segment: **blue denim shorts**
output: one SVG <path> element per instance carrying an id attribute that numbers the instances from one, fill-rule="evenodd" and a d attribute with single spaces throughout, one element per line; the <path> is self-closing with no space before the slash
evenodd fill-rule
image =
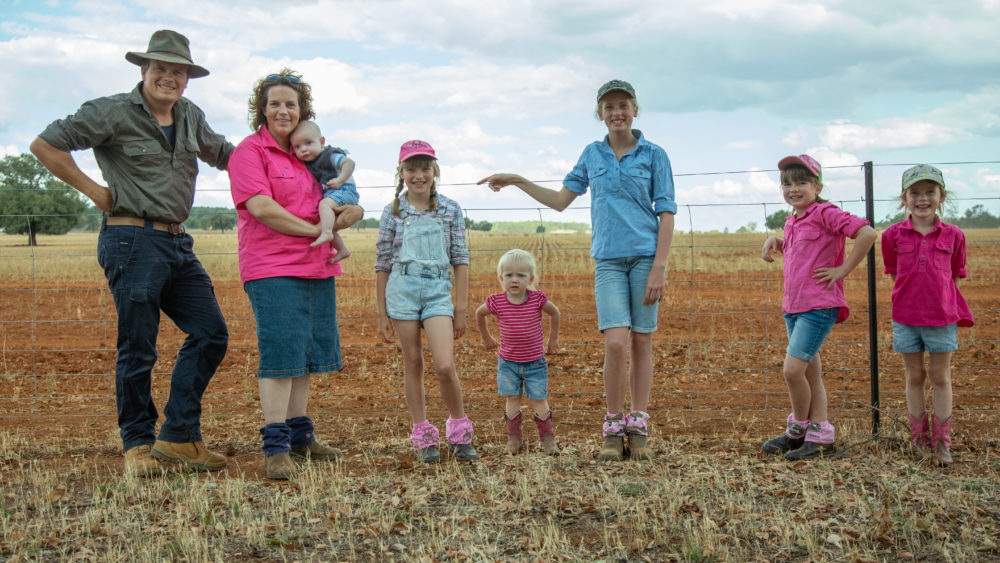
<path id="1" fill-rule="evenodd" d="M 839 312 L 839 307 L 825 309 L 817 309 L 793 314 L 785 313 L 784 316 L 789 343 L 787 349 L 787 354 L 809 363 L 819 351 L 825 339 L 829 334 L 836 322 Z"/>
<path id="2" fill-rule="evenodd" d="M 957 334 L 957 323 L 944 326 L 915 326 L 902 324 L 892 321 L 893 335 L 893 350 L 900 353 L 912 353 L 926 351 L 933 353 L 951 352 L 958 349 Z"/>
<path id="3" fill-rule="evenodd" d="M 523 387 L 523 395 L 530 399 L 543 400 L 547 398 L 547 363 L 544 357 L 532 361 L 524 362 L 509 361 L 498 357 L 497 381 L 499 394 L 503 396 L 521 396 Z"/>
<path id="4" fill-rule="evenodd" d="M 335 278 L 319 279 L 308 279 L 289 277 L 276 277 L 247 281 L 244 286 L 254 313 L 258 342 L 259 360 L 257 376 L 261 378 L 282 378 L 335 371 L 343 368 L 337 318 Z"/>
<path id="5" fill-rule="evenodd" d="M 387 282 L 386 291 L 386 313 L 392 320 L 423 320 L 438 316 L 454 317 L 454 309 L 451 294 L 450 270 L 426 267 L 411 263 L 405 266 L 398 264 L 394 265 Z"/>
<path id="6" fill-rule="evenodd" d="M 646 283 L 653 264 L 653 256 L 637 256 L 612 259 L 596 259 L 595 264 L 595 296 L 598 318 L 599 330 L 603 331 L 610 328 L 629 327 L 634 333 L 651 333 L 657 330 L 658 302 L 651 305 L 643 305 L 646 292 Z"/>

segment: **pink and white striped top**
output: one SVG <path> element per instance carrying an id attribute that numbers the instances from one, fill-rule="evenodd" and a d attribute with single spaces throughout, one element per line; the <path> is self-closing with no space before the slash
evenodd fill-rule
<path id="1" fill-rule="evenodd" d="M 486 301 L 488 311 L 497 317 L 500 333 L 499 356 L 507 361 L 524 362 L 536 360 L 545 356 L 544 337 L 541 324 L 542 310 L 548 300 L 543 291 L 527 290 L 527 299 L 522 304 L 514 304 L 510 302 L 505 292 L 490 295 Z"/>

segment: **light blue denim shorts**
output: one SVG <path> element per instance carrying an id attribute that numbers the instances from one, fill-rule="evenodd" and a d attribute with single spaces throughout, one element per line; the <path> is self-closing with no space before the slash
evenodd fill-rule
<path id="1" fill-rule="evenodd" d="M 336 310 L 336 293 L 335 278 L 311 279 L 288 277 L 276 277 L 247 281 L 244 286 L 254 313 L 258 342 L 259 358 L 257 376 L 261 378 L 282 378 L 335 371 L 343 368 Z"/>
<path id="2" fill-rule="evenodd" d="M 653 256 L 637 256 L 611 259 L 595 259 L 595 296 L 598 318 L 599 330 L 603 331 L 610 328 L 629 327 L 634 333 L 651 333 L 657 330 L 658 302 L 651 305 L 642 305 L 645 298 L 647 280 L 653 264 Z"/>
<path id="3" fill-rule="evenodd" d="M 809 363 L 819 351 L 823 343 L 835 324 L 839 313 L 839 307 L 825 309 L 817 309 L 793 314 L 785 313 L 784 316 L 788 338 L 787 354 Z"/>
<path id="4" fill-rule="evenodd" d="M 498 357 L 497 381 L 499 394 L 503 396 L 521 396 L 523 387 L 523 395 L 530 399 L 543 400 L 547 398 L 547 360 L 543 357 L 533 361 L 523 362 L 509 361 Z"/>
<path id="5" fill-rule="evenodd" d="M 957 332 L 957 323 L 944 326 L 916 326 L 903 324 L 892 321 L 893 335 L 893 350 L 900 353 L 912 353 L 925 351 L 933 353 L 951 352 L 958 349 Z"/>
<path id="6" fill-rule="evenodd" d="M 412 263 L 406 265 L 398 264 L 394 265 L 387 282 L 386 291 L 386 313 L 393 320 L 423 320 L 438 316 L 446 316 L 454 318 L 454 307 L 451 295 L 451 287 L 450 270 L 422 266 Z"/>

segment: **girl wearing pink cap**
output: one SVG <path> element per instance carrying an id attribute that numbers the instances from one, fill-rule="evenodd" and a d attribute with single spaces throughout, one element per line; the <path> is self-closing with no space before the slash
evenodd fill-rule
<path id="1" fill-rule="evenodd" d="M 461 387 L 454 364 L 454 340 L 462 337 L 466 329 L 469 252 L 466 245 L 464 214 L 456 202 L 438 193 L 436 186 L 440 173 L 433 148 L 425 141 L 413 140 L 402 144 L 399 155 L 397 173 L 398 182 L 393 202 L 385 207 L 381 218 L 376 245 L 376 259 L 378 326 L 380 337 L 388 344 L 398 340 L 404 363 L 404 392 L 412 420 L 411 442 L 420 461 L 430 463 L 439 462 L 438 440 L 439 430 L 426 419 L 421 327 L 426 335 L 442 395 L 449 414 L 445 429 L 452 457 L 458 461 L 475 461 L 478 455 L 472 445 L 473 427 L 464 411 Z M 452 285 L 450 268 L 454 270 L 457 303 L 452 304 L 451 293 Z M 404 184 L 408 190 L 401 196 Z"/>
<path id="2" fill-rule="evenodd" d="M 762 247 L 762 259 L 773 263 L 772 252 L 783 254 L 784 294 L 782 306 L 789 340 L 783 369 L 792 407 L 785 433 L 766 442 L 762 449 L 767 453 L 783 453 L 787 460 L 799 460 L 835 451 L 835 430 L 828 420 L 826 394 L 822 379 L 820 348 L 835 324 L 847 319 L 849 312 L 843 290 L 843 279 L 856 268 L 875 242 L 878 234 L 863 220 L 818 197 L 823 189 L 821 167 L 812 157 L 804 155 L 784 157 L 778 164 L 781 174 L 782 195 L 794 212 L 786 221 L 782 238 L 769 236 Z M 844 259 L 846 236 L 856 241 L 849 255 Z"/>
<path id="3" fill-rule="evenodd" d="M 906 396 L 912 443 L 918 453 L 931 452 L 939 465 L 951 465 L 952 393 L 950 375 L 950 359 L 957 346 L 957 327 L 974 326 L 973 315 L 958 287 L 958 279 L 967 277 L 965 236 L 958 227 L 944 223 L 937 214 L 946 197 L 943 175 L 939 169 L 929 165 L 918 165 L 903 172 L 900 207 L 908 210 L 907 219 L 883 231 L 881 247 L 885 272 L 893 278 L 892 306 L 893 349 L 903 355 L 906 380 Z M 928 377 L 932 385 L 933 412 L 929 418 L 926 413 L 925 387 Z M 929 356 L 928 366 L 923 363 L 925 350 Z"/>

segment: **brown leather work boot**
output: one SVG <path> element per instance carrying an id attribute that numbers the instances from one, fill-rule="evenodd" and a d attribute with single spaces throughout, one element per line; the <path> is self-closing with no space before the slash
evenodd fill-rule
<path id="1" fill-rule="evenodd" d="M 344 454 L 340 450 L 325 445 L 317 440 L 304 447 L 292 449 L 289 453 L 291 457 L 302 460 L 309 459 L 319 461 L 334 461 L 340 458 Z"/>
<path id="2" fill-rule="evenodd" d="M 182 443 L 166 442 L 158 439 L 152 447 L 151 453 L 153 457 L 169 462 L 183 464 L 194 470 L 204 470 L 213 471 L 225 468 L 227 463 L 226 458 L 220 454 L 212 452 L 206 449 L 202 441 Z"/>
<path id="3" fill-rule="evenodd" d="M 291 459 L 289 452 L 283 452 L 265 457 L 265 466 L 267 477 L 274 480 L 288 480 L 295 476 L 296 470 L 295 465 Z"/>
<path id="4" fill-rule="evenodd" d="M 131 448 L 125 452 L 125 473 L 140 477 L 148 477 L 161 475 L 164 469 L 161 463 L 151 456 L 151 445 L 145 444 Z"/>

